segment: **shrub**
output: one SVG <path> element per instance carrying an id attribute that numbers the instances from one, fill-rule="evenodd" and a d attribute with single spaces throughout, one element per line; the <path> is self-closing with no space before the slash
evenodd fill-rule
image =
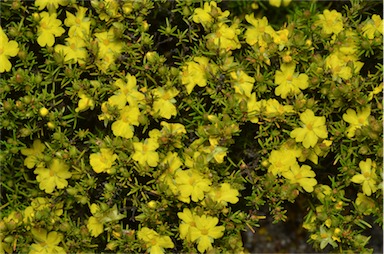
<path id="1" fill-rule="evenodd" d="M 244 253 L 241 233 L 247 230 L 256 231 L 260 221 L 271 216 L 275 222 L 285 221 L 288 204 L 301 201 L 306 213 L 302 227 L 308 232 L 310 242 L 316 249 L 372 253 L 365 230 L 375 224 L 382 226 L 382 39 L 383 27 L 379 2 L 362 1 L 338 2 L 242 1 L 238 2 L 142 1 L 90 0 L 24 1 L 1 1 L 0 63 L 1 105 L 1 181 L 2 219 L 0 223 L 1 252 L 43 253 L 132 252 L 223 252 Z M 269 214 L 262 213 L 263 208 L 268 208 Z"/>

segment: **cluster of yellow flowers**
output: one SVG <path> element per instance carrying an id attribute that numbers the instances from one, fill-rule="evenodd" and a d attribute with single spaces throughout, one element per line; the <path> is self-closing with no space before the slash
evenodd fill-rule
<path id="1" fill-rule="evenodd" d="M 37 0 L 29 9 L 35 11 L 28 20 L 37 33 L 27 39 L 36 42 L 36 52 L 53 53 L 53 57 L 45 61 L 47 77 L 39 81 L 35 77 L 30 83 L 39 89 L 45 86 L 45 91 L 37 95 L 25 84 L 26 96 L 16 100 L 13 108 L 20 111 L 24 121 L 36 113 L 36 120 L 24 128 L 49 128 L 38 132 L 10 135 L 6 143 L 11 146 L 12 137 L 31 137 L 32 145 L 22 145 L 10 153 L 24 155 L 19 161 L 26 184 L 38 186 L 26 205 L 7 214 L 0 223 L 0 239 L 5 251 L 16 250 L 19 233 L 14 229 L 23 227 L 25 249 L 31 253 L 61 253 L 78 248 L 78 238 L 91 249 L 101 241 L 108 241 L 106 249 L 113 251 L 119 246 L 123 252 L 136 251 L 163 253 L 169 250 L 209 252 L 239 250 L 232 246 L 215 249 L 246 228 L 256 226 L 259 218 L 256 214 L 267 197 L 271 199 L 271 210 L 283 213 L 280 205 L 301 192 L 316 199 L 303 225 L 311 234 L 311 238 L 322 250 L 329 244 L 335 248 L 344 241 L 352 239 L 345 224 L 352 215 L 343 222 L 336 220 L 348 203 L 343 187 L 357 188 L 353 198 L 357 216 L 371 215 L 382 184 L 382 172 L 374 152 L 365 147 L 353 148 L 353 144 L 370 142 L 381 129 L 377 127 L 371 135 L 367 134 L 381 118 L 382 103 L 377 97 L 383 90 L 382 80 L 372 78 L 370 85 L 360 89 L 366 64 L 361 56 L 364 42 L 375 43 L 382 40 L 383 24 L 380 15 L 372 15 L 355 27 L 347 27 L 350 22 L 341 12 L 327 9 L 304 22 L 284 25 L 277 30 L 267 18 L 250 13 L 235 18 L 229 10 L 223 11 L 216 1 L 205 1 L 197 8 L 197 3 L 177 1 L 177 12 L 183 13 L 188 29 L 183 32 L 169 23 L 177 16 L 166 18 L 166 26 L 155 33 L 159 41 L 166 34 L 174 36 L 168 41 L 184 48 L 170 51 L 181 56 L 162 56 L 154 50 L 168 40 L 153 43 L 154 38 L 147 33 L 152 29 L 145 18 L 155 3 L 148 1 L 93 0 L 87 4 L 64 0 Z M 7 34 L 10 30 L 7 24 L 6 29 L 0 28 L 0 72 L 8 76 L 17 96 L 25 85 L 19 68 L 28 61 L 19 61 L 27 50 L 22 39 Z M 319 176 L 328 173 L 328 169 L 345 180 L 337 184 L 332 176 L 327 183 Z M 292 0 L 269 0 L 271 7 L 288 6 Z M 1 113 L 13 106 L 10 100 L 3 99 Z M 279 184 L 291 187 L 293 191 L 284 196 Z M 68 219 L 78 207 L 81 211 L 80 219 Z M 180 58 L 172 67 L 164 62 Z M 90 117 L 96 126 L 84 126 Z M 324 161 L 331 165 L 332 169 L 321 168 Z M 233 211 L 242 205 L 250 211 Z M 5 237 L 4 232 L 11 232 L 16 236 Z M 254 154 L 245 155 L 250 146 Z M 33 113 L 23 114 L 29 106 Z M 358 99 L 350 98 L 355 93 L 360 95 Z M 126 28 L 128 19 L 134 25 Z M 45 101 L 51 92 L 53 99 Z M 259 8 L 256 1 L 251 8 Z M 63 105 L 72 103 L 73 109 Z M 74 129 L 66 132 L 73 123 Z M 66 137 L 71 132 L 76 137 Z"/>

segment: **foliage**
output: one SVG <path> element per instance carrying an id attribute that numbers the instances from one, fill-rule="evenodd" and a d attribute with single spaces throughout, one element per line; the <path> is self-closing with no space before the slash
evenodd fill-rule
<path id="1" fill-rule="evenodd" d="M 310 243 L 319 250 L 327 248 L 342 252 L 373 252 L 364 229 L 371 227 L 369 221 L 382 226 L 382 72 L 383 34 L 382 12 L 375 11 L 381 3 L 372 1 L 330 2 L 303 1 L 291 2 L 286 0 L 223 2 L 193 1 L 41 0 L 31 1 L 7 0 L 1 2 L 0 60 L 1 132 L 1 191 L 0 252 L 42 253 L 131 252 L 221 252 L 245 253 L 240 234 L 246 230 L 257 230 L 258 222 L 271 215 L 275 222 L 286 221 L 286 206 L 304 197 L 307 213 L 302 227 L 308 231 Z M 261 214 L 262 207 L 268 207 L 269 215 Z"/>

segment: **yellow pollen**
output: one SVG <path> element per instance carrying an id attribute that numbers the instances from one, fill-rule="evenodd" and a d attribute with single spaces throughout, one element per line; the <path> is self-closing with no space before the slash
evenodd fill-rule
<path id="1" fill-rule="evenodd" d="M 81 23 L 81 21 L 78 17 L 77 19 L 76 17 L 75 22 L 80 25 Z"/>

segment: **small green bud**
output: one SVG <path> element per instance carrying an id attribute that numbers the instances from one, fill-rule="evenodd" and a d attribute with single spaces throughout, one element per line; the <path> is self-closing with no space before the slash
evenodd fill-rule
<path id="1" fill-rule="evenodd" d="M 11 9 L 16 10 L 18 10 L 21 6 L 20 1 L 19 0 L 15 0 L 12 2 Z"/>
<path id="2" fill-rule="evenodd" d="M 12 37 L 16 37 L 20 36 L 20 32 L 18 31 L 17 27 L 9 27 L 8 30 L 8 34 Z"/>
<path id="3" fill-rule="evenodd" d="M 10 121 L 6 119 L 3 119 L 2 122 L 2 127 L 6 128 L 10 125 Z"/>
<path id="4" fill-rule="evenodd" d="M 12 147 L 10 150 L 11 153 L 13 154 L 17 154 L 19 152 L 19 148 L 16 147 Z"/>
<path id="5" fill-rule="evenodd" d="M 32 131 L 30 129 L 26 128 L 22 128 L 21 130 L 20 128 L 20 136 L 22 137 L 26 137 L 32 134 Z"/>
<path id="6" fill-rule="evenodd" d="M 85 196 L 78 196 L 80 195 L 76 196 L 78 202 L 84 205 L 88 203 L 89 202 L 89 198 Z"/>
<path id="7" fill-rule="evenodd" d="M 36 84 L 40 84 L 41 83 L 43 79 L 41 74 L 39 73 L 34 76 L 34 81 Z"/>
<path id="8" fill-rule="evenodd" d="M 7 243 L 12 243 L 14 241 L 14 237 L 12 236 L 6 236 L 3 241 Z"/>
<path id="9" fill-rule="evenodd" d="M 29 95 L 27 95 L 23 97 L 23 102 L 26 104 L 30 104 L 32 100 L 32 97 Z"/>
<path id="10" fill-rule="evenodd" d="M 358 152 L 359 152 L 359 154 L 365 155 L 369 153 L 369 148 L 367 146 L 364 146 L 360 147 L 360 148 Z"/>
<path id="11" fill-rule="evenodd" d="M 110 192 L 114 191 L 115 187 L 115 186 L 109 183 L 106 183 L 105 186 L 106 191 Z"/>
<path id="12" fill-rule="evenodd" d="M 77 194 L 78 190 L 76 188 L 70 187 L 66 189 L 67 193 L 72 196 L 75 196 Z"/>
<path id="13" fill-rule="evenodd" d="M 28 30 L 29 31 L 25 32 L 25 36 L 29 39 L 33 39 L 34 37 L 34 33 L 32 33 L 32 32 Z"/>

